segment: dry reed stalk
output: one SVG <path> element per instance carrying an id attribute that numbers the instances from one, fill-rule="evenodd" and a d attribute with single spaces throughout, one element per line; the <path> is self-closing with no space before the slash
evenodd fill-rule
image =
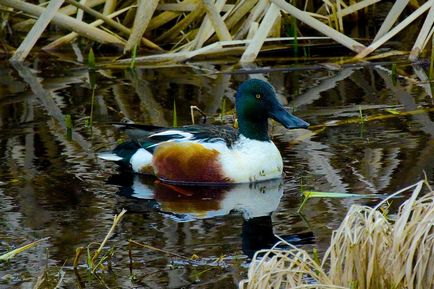
<path id="1" fill-rule="evenodd" d="M 171 28 L 156 39 L 156 42 L 169 42 L 174 40 L 178 37 L 179 37 L 180 32 L 187 28 L 192 22 L 201 18 L 205 12 L 203 5 L 200 1 L 196 0 L 195 2 L 197 3 L 197 8 L 185 17 Z"/>
<path id="2" fill-rule="evenodd" d="M 235 49 L 241 50 L 240 46 L 245 44 L 249 42 L 249 40 L 235 40 L 231 41 L 222 41 L 214 43 L 192 51 L 182 51 L 173 53 L 159 54 L 140 57 L 136 57 L 136 63 L 161 63 L 168 62 L 172 63 L 185 61 L 199 55 L 204 55 L 221 52 L 226 52 Z M 123 59 L 116 62 L 119 64 L 129 64 L 131 61 L 131 59 Z"/>
<path id="3" fill-rule="evenodd" d="M 242 53 L 245 45 L 250 43 L 252 40 L 246 39 L 247 40 L 242 40 L 222 41 L 214 43 L 192 51 L 185 50 L 177 52 L 144 56 L 135 58 L 136 63 L 147 64 L 152 64 L 154 65 L 158 63 L 162 64 L 166 64 L 168 63 L 172 64 L 176 62 L 182 62 L 197 56 L 202 55 L 207 55 L 221 53 L 227 53 L 235 51 Z M 278 38 L 269 38 L 264 41 L 266 42 L 292 41 L 295 38 L 291 37 L 280 37 Z M 329 39 L 328 37 L 298 37 L 299 40 L 318 40 Z M 132 60 L 131 58 L 117 60 L 115 64 L 125 65 L 130 64 Z"/>
<path id="4" fill-rule="evenodd" d="M 255 60 L 263 44 L 275 22 L 277 18 L 280 14 L 280 10 L 277 5 L 272 3 L 269 8 L 260 25 L 257 31 L 252 39 L 250 43 L 247 47 L 240 60 L 241 63 L 252 62 Z"/>
<path id="5" fill-rule="evenodd" d="M 22 31 L 28 31 L 27 27 L 34 24 L 37 21 L 34 19 L 28 19 L 23 21 L 22 21 L 14 25 L 13 26 L 13 30 Z M 69 16 L 77 13 L 77 7 L 71 5 L 67 5 L 59 9 L 58 12 Z M 105 0 L 88 0 L 87 2 L 87 6 L 89 7 L 93 7 L 101 4 L 105 2 Z"/>
<path id="6" fill-rule="evenodd" d="M 434 33 L 434 24 L 430 31 L 425 41 L 422 46 L 422 47 L 426 47 L 426 46 L 428 43 L 430 39 L 431 39 L 431 44 L 432 42 L 432 36 Z M 432 46 L 434 45 L 430 45 Z"/>
<path id="7" fill-rule="evenodd" d="M 130 30 L 128 28 L 106 16 L 91 8 L 87 6 L 73 0 L 64 0 L 68 3 L 80 9 L 79 10 L 79 11 L 83 11 L 94 17 L 103 21 L 108 25 L 126 34 L 130 34 Z"/>
<path id="8" fill-rule="evenodd" d="M 124 19 L 119 19 L 122 24 L 126 27 L 131 27 L 133 24 L 134 19 L 136 12 L 137 2 L 134 1 L 134 2 L 130 4 L 134 5 L 134 8 L 128 11 L 127 14 L 122 18 Z"/>
<path id="9" fill-rule="evenodd" d="M 330 26 L 332 26 L 331 23 L 334 23 L 335 25 L 335 30 L 337 31 L 341 30 L 339 28 L 339 24 L 337 15 L 335 5 L 333 4 L 328 0 L 323 0 L 323 1 L 325 5 L 326 11 L 330 14 L 329 19 Z M 330 11 L 329 11 L 331 8 L 331 14 Z"/>
<path id="10" fill-rule="evenodd" d="M 197 33 L 195 38 L 188 47 L 185 48 L 190 51 L 189 47 L 192 47 L 192 50 L 198 49 L 202 47 L 203 45 L 215 31 L 215 26 L 213 31 L 213 26 L 212 21 L 210 17 L 210 15 L 207 15 L 201 25 L 198 32 Z M 226 1 L 227 0 L 218 0 L 216 4 L 216 8 L 217 12 L 223 7 Z M 218 15 L 218 14 L 214 16 L 220 17 Z M 224 25 L 224 22 L 220 24 Z M 230 38 L 230 33 L 229 36 Z"/>
<path id="11" fill-rule="evenodd" d="M 228 29 L 219 14 L 221 9 L 216 8 L 215 4 L 214 6 L 214 1 L 210 0 L 202 0 L 204 5 L 205 10 L 218 37 L 220 41 L 231 41 L 232 39 L 231 35 L 228 30 Z M 227 0 L 220 0 L 222 1 L 217 1 L 224 4 Z"/>
<path id="12" fill-rule="evenodd" d="M 377 41 L 387 33 L 396 21 L 409 2 L 409 0 L 397 0 L 392 7 L 382 24 L 373 41 L 373 43 Z"/>
<path id="13" fill-rule="evenodd" d="M 114 44 L 123 45 L 123 41 L 116 37 L 106 32 L 91 26 L 82 22 L 78 21 L 74 18 L 56 12 L 51 22 L 62 27 L 68 30 L 74 31 L 79 34 L 100 43 L 110 43 Z M 43 13 L 45 9 L 41 7 L 28 3 L 22 1 L 14 0 L 0 0 L 0 4 L 9 7 L 19 10 L 32 15 L 38 17 Z"/>
<path id="14" fill-rule="evenodd" d="M 420 16 L 425 12 L 432 6 L 433 0 L 430 0 L 426 2 L 409 16 L 407 17 L 400 23 L 376 41 L 375 41 L 356 55 L 354 59 L 360 59 L 365 57 L 371 53 L 406 27 Z"/>
<path id="15" fill-rule="evenodd" d="M 257 32 L 259 27 L 259 23 L 257 22 L 253 22 L 250 27 L 250 28 L 246 37 L 247 40 L 252 40 L 254 36 Z"/>
<path id="16" fill-rule="evenodd" d="M 105 0 L 105 2 L 103 10 L 103 15 L 107 15 L 112 14 L 115 9 L 116 9 L 117 1 L 118 0 Z"/>
<path id="17" fill-rule="evenodd" d="M 180 15 L 181 15 L 181 12 L 167 11 L 163 12 L 158 15 L 153 17 L 148 25 L 147 30 L 147 31 L 151 31 L 158 28 L 159 27 L 174 19 Z"/>
<path id="18" fill-rule="evenodd" d="M 369 6 L 378 2 L 382 0 L 362 0 L 364 1 L 357 2 L 337 12 L 337 16 L 340 18 L 356 12 Z"/>
<path id="19" fill-rule="evenodd" d="M 49 24 L 53 18 L 55 14 L 62 5 L 65 0 L 54 0 L 49 2 L 48 6 L 40 16 L 35 24 L 26 36 L 20 45 L 11 58 L 11 61 L 24 61 L 24 60 L 30 52 L 30 51 L 36 43 L 39 38 L 43 32 Z"/>
<path id="20" fill-rule="evenodd" d="M 270 5 L 270 1 L 259 1 L 254 7 L 247 18 L 236 33 L 234 39 L 239 40 L 240 40 L 245 37 L 248 33 L 250 29 L 250 26 L 255 22 L 259 22 L 261 18 L 266 12 Z"/>
<path id="21" fill-rule="evenodd" d="M 272 38 L 280 37 L 281 33 L 282 34 L 281 30 L 282 24 L 282 18 L 281 14 L 279 14 L 276 19 L 274 24 L 268 36 Z M 299 33 L 298 35 L 300 35 Z"/>
<path id="22" fill-rule="evenodd" d="M 434 23 L 434 5 L 432 5 L 426 18 L 423 25 L 413 46 L 410 53 L 409 58 L 411 61 L 415 61 L 420 53 L 423 49 L 427 42 Z"/>
<path id="23" fill-rule="evenodd" d="M 132 31 L 132 30 L 106 16 L 106 15 L 102 14 L 95 10 L 73 0 L 65 0 L 65 1 L 74 6 L 84 11 L 90 15 L 94 16 L 96 18 L 101 20 L 109 26 L 118 30 L 122 33 L 131 37 Z M 143 44 L 150 48 L 158 50 L 162 50 L 158 45 L 149 40 L 145 38 L 140 39 L 142 40 Z M 93 27 L 97 26 L 102 24 L 97 24 L 99 25 L 92 25 Z"/>
<path id="24" fill-rule="evenodd" d="M 434 193 L 427 181 L 420 181 L 393 194 L 381 202 L 374 208 L 356 205 L 352 206 L 338 229 L 333 232 L 330 246 L 326 253 L 320 266 L 315 263 L 304 250 L 285 244 L 290 249 L 277 249 L 276 246 L 269 250 L 261 250 L 255 255 L 248 272 L 248 279 L 240 282 L 240 288 L 349 288 L 368 289 L 373 288 L 396 289 L 419 289 L 434 288 Z M 378 209 L 396 196 L 408 190 L 413 190 L 411 197 L 399 207 L 394 223 Z M 428 193 L 418 199 L 424 184 L 428 189 Z M 329 268 L 327 274 L 324 268 Z"/>
<path id="25" fill-rule="evenodd" d="M 72 32 L 59 38 L 50 43 L 42 48 L 42 49 L 47 51 L 56 49 L 60 46 L 64 45 L 71 42 L 79 36 L 76 32 Z M 131 6 L 117 11 L 111 14 L 106 16 L 106 17 L 111 19 L 118 16 L 131 9 Z M 103 24 L 105 22 L 104 21 L 100 19 L 88 24 L 94 27 L 96 27 Z"/>
<path id="26" fill-rule="evenodd" d="M 318 20 L 312 17 L 307 13 L 286 2 L 283 0 L 270 0 L 277 5 L 283 10 L 295 17 L 299 20 L 305 23 L 320 32 L 330 37 L 339 43 L 346 47 L 355 52 L 359 52 L 366 48 L 364 45 L 337 31 L 324 24 Z"/>
<path id="27" fill-rule="evenodd" d="M 228 29 L 232 29 L 233 26 L 237 23 L 242 20 L 242 18 L 254 8 L 258 1 L 259 0 L 243 0 L 235 7 L 231 10 L 230 15 L 226 18 L 225 23 Z"/>
<path id="28" fill-rule="evenodd" d="M 157 6 L 157 10 L 168 11 L 186 12 L 190 12 L 194 10 L 195 9 L 195 5 L 190 4 L 174 3 L 161 3 Z M 231 11 L 234 7 L 234 5 L 230 4 L 226 4 L 222 7 L 221 12 L 226 12 Z"/>
<path id="29" fill-rule="evenodd" d="M 76 14 L 76 18 L 78 21 L 82 21 L 84 13 L 85 12 L 81 9 L 78 9 Z M 80 0 L 79 4 L 85 7 L 87 0 Z"/>
<path id="30" fill-rule="evenodd" d="M 156 16 L 153 17 L 148 25 L 147 32 L 151 31 L 163 25 L 181 15 L 182 13 L 178 11 L 166 11 L 162 13 L 161 13 Z M 185 6 L 192 6 L 195 8 L 192 11 L 197 8 L 197 0 L 185 0 L 180 3 L 180 5 Z"/>
<path id="31" fill-rule="evenodd" d="M 184 12 L 189 12 L 193 11 L 196 7 L 196 5 L 192 4 L 186 4 L 182 3 L 178 4 L 170 3 L 161 3 L 157 5 L 157 10 L 169 11 Z"/>
<path id="32" fill-rule="evenodd" d="M 344 33 L 343 18 L 341 14 L 341 9 L 342 11 L 341 5 L 341 1 L 337 1 L 336 4 L 337 7 L 336 12 L 336 16 L 338 20 L 339 26 L 338 24 L 339 28 L 339 31 L 343 33 Z"/>
<path id="33" fill-rule="evenodd" d="M 124 53 L 131 50 L 133 47 L 138 46 L 147 27 L 158 4 L 159 0 L 138 0 L 138 5 L 134 22 L 133 26 L 131 30 L 131 34 L 124 49 Z"/>

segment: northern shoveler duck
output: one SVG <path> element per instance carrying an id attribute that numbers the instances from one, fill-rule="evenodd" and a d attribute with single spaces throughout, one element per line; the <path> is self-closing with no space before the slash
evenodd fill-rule
<path id="1" fill-rule="evenodd" d="M 235 100 L 238 123 L 238 130 L 228 126 L 192 125 L 174 128 L 167 128 L 152 126 L 132 124 L 122 124 L 123 129 L 125 129 L 132 139 L 116 147 L 112 152 L 99 154 L 100 158 L 116 162 L 122 166 L 131 168 L 135 173 L 149 173 L 154 174 L 162 181 L 182 184 L 211 183 L 217 184 L 232 183 L 249 183 L 282 177 L 283 163 L 279 150 L 270 139 L 268 132 L 268 117 L 276 120 L 288 129 L 306 128 L 310 125 L 301 119 L 287 112 L 278 101 L 271 85 L 264 81 L 257 79 L 251 79 L 242 83 L 237 90 Z"/>

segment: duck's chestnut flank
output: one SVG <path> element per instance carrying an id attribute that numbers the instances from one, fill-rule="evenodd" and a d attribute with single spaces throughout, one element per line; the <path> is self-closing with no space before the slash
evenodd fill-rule
<path id="1" fill-rule="evenodd" d="M 233 181 L 223 175 L 222 167 L 219 162 L 219 157 L 220 153 L 215 149 L 211 149 L 207 148 L 201 144 L 189 142 L 182 142 L 180 143 L 170 142 L 158 146 L 154 152 L 152 164 L 156 174 L 162 179 L 177 182 L 184 182 L 188 183 L 193 182 L 220 183 L 231 183 Z"/>

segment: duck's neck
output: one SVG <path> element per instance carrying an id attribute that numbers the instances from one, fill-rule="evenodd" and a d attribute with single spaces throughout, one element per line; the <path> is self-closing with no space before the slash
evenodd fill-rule
<path id="1" fill-rule="evenodd" d="M 261 141 L 270 141 L 270 139 L 268 133 L 268 120 L 266 119 L 259 121 L 252 122 L 242 118 L 239 118 L 238 121 L 239 133 L 245 137 L 247 138 L 256 140 Z"/>

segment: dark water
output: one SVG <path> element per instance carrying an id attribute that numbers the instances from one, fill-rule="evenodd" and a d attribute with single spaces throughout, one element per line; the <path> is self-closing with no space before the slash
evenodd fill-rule
<path id="1" fill-rule="evenodd" d="M 59 288 L 234 288 L 241 279 L 245 278 L 250 256 L 258 249 L 272 245 L 276 240 L 275 234 L 307 249 L 317 246 L 322 253 L 326 250 L 332 230 L 337 227 L 352 203 L 374 205 L 384 196 L 421 179 L 424 170 L 431 181 L 433 174 L 434 129 L 432 110 L 408 116 L 393 116 L 393 111 L 411 111 L 432 106 L 430 87 L 423 80 L 424 68 L 398 65 L 401 76 L 395 84 L 390 75 L 391 65 L 358 67 L 333 70 L 324 69 L 264 72 L 251 76 L 266 79 L 273 84 L 281 99 L 299 116 L 315 125 L 384 114 L 389 117 L 374 121 L 332 125 L 320 131 L 316 129 L 289 132 L 277 125 L 273 129 L 274 140 L 284 156 L 285 179 L 258 184 L 218 188 L 176 188 L 156 182 L 153 178 L 119 174 L 115 165 L 96 159 L 96 152 L 112 148 L 123 136 L 107 123 L 127 118 L 139 122 L 157 125 L 172 125 L 175 102 L 178 125 L 191 123 L 190 105 L 201 107 L 211 121 L 232 120 L 234 90 L 248 75 L 244 73 L 220 73 L 237 70 L 229 66 L 204 64 L 146 69 L 98 69 L 95 74 L 96 90 L 92 98 L 93 76 L 89 77 L 88 70 L 74 64 L 46 59 L 15 67 L 4 61 L 0 63 L 0 224 L 0 254 L 35 240 L 48 237 L 42 244 L 16 256 L 10 262 L 0 263 L 0 288 L 33 288 L 39 277 L 45 280 L 41 288 L 54 288 L 58 280 L 57 271 L 65 272 Z M 106 267 L 92 275 L 86 268 L 85 256 L 81 256 L 79 269 L 75 274 L 72 265 L 76 247 L 96 249 L 110 229 L 114 214 L 120 213 L 123 208 L 128 211 L 106 246 L 115 248 L 110 262 L 104 262 Z M 311 199 L 301 215 L 296 212 L 301 202 L 301 190 L 378 194 L 378 199 Z M 128 239 L 163 250 L 148 249 L 132 245 L 132 265 L 128 256 Z M 68 133 L 66 115 L 72 115 L 73 129 Z M 396 208 L 403 199 L 395 199 L 391 208 Z M 186 260 L 194 255 L 200 257 L 194 261 Z M 225 118 L 218 115 L 223 109 L 226 113 Z"/>

